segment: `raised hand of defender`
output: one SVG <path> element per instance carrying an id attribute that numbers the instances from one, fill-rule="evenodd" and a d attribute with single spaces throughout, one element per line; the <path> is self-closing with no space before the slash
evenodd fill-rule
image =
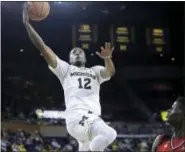
<path id="1" fill-rule="evenodd" d="M 24 6 L 23 7 L 23 23 L 28 23 L 29 22 L 28 9 L 27 10 L 28 6 L 28 2 L 25 2 Z"/>
<path id="2" fill-rule="evenodd" d="M 111 47 L 110 43 L 107 43 L 106 41 L 105 46 L 106 47 L 101 47 L 101 52 L 96 52 L 96 53 L 100 58 L 104 59 L 108 59 L 112 58 L 112 54 L 114 49 L 114 47 Z"/>

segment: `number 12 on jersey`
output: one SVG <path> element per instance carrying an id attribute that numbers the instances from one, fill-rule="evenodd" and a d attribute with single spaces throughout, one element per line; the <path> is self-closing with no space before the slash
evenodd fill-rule
<path id="1" fill-rule="evenodd" d="M 91 84 L 91 79 L 89 78 L 79 78 L 78 80 L 79 84 L 79 88 L 82 89 L 89 89 L 87 90 L 91 89 L 90 82 Z"/>

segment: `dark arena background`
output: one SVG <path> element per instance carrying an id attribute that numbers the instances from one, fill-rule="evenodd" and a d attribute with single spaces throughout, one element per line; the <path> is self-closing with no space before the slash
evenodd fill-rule
<path id="1" fill-rule="evenodd" d="M 35 29 L 60 58 L 67 61 L 70 50 L 75 46 L 81 47 L 85 50 L 87 57 L 87 66 L 100 65 L 104 65 L 103 60 L 96 56 L 94 52 L 99 51 L 104 42 L 109 41 L 115 46 L 115 50 L 113 54 L 113 59 L 116 69 L 116 74 L 112 79 L 101 86 L 100 96 L 102 109 L 102 118 L 109 124 L 117 130 L 118 136 L 115 142 L 108 147 L 108 151 L 130 152 L 145 151 L 151 151 L 151 146 L 156 136 L 165 133 L 171 134 L 171 127 L 165 124 L 165 120 L 166 110 L 171 106 L 178 96 L 184 96 L 184 16 L 184 2 L 50 2 L 51 9 L 49 15 L 44 21 L 38 22 L 31 22 Z M 57 77 L 51 73 L 41 54 L 34 46 L 30 40 L 22 22 L 22 14 L 23 2 L 1 2 L 1 28 L 2 84 L 1 135 L 1 149 L 4 151 L 20 151 L 35 152 L 52 151 L 56 152 L 71 151 L 76 151 L 78 147 L 77 143 L 66 131 L 64 118 L 62 120 L 62 113 L 65 109 L 63 90 Z"/>

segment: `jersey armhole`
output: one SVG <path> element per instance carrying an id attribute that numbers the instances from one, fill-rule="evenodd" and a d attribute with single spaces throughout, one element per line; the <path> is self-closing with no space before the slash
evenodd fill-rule
<path id="1" fill-rule="evenodd" d="M 62 86 L 67 76 L 68 75 L 71 68 L 71 65 L 69 65 L 64 77 L 63 76 L 63 80 L 61 82 Z"/>
<path id="2" fill-rule="evenodd" d="M 164 133 L 163 135 L 159 135 L 159 140 L 162 141 L 164 139 L 165 135 Z"/>
<path id="3" fill-rule="evenodd" d="M 160 135 L 160 138 L 162 141 L 170 139 L 170 135 L 162 134 L 164 135 Z"/>
<path id="4" fill-rule="evenodd" d="M 159 135 L 159 139 L 160 141 L 158 145 L 159 146 L 160 145 L 165 141 L 170 139 L 170 136 L 165 134 L 161 135 Z"/>

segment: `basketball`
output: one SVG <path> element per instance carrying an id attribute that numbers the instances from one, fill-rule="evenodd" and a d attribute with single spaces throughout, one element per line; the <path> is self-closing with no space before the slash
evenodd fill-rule
<path id="1" fill-rule="evenodd" d="M 50 10 L 50 6 L 48 2 L 44 2 L 30 1 L 32 2 L 28 2 L 28 14 L 30 19 L 34 21 L 41 21 L 45 19 L 49 14 Z"/>

